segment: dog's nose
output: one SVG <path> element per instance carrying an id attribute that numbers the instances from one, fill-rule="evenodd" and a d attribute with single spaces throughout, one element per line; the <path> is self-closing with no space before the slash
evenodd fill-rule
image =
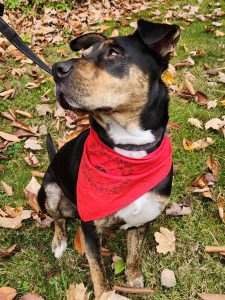
<path id="1" fill-rule="evenodd" d="M 55 64 L 54 64 L 52 68 L 53 74 L 55 81 L 60 80 L 68 76 L 72 70 L 73 68 L 73 64 L 72 60 L 70 60 L 63 62 L 59 62 Z"/>

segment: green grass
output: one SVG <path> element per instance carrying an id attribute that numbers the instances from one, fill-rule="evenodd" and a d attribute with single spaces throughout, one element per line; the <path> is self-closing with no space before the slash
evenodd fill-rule
<path id="1" fill-rule="evenodd" d="M 173 58 L 172 62 L 176 62 L 191 56 L 183 50 L 183 44 L 191 51 L 199 47 L 205 50 L 205 55 L 195 58 L 195 65 L 187 69 L 196 77 L 194 88 L 207 94 L 210 100 L 218 100 L 217 108 L 210 110 L 176 97 L 171 97 L 170 114 L 170 121 L 180 125 L 181 129 L 170 128 L 174 151 L 174 163 L 180 166 L 175 173 L 172 197 L 172 201 L 179 202 L 185 194 L 191 196 L 193 207 L 193 212 L 190 216 L 180 217 L 170 217 L 163 214 L 151 224 L 144 245 L 142 253 L 142 263 L 147 287 L 155 287 L 159 290 L 155 295 L 147 296 L 130 296 L 131 299 L 143 299 L 162 300 L 166 299 L 177 300 L 197 299 L 196 292 L 225 293 L 224 280 L 225 276 L 224 259 L 216 254 L 204 254 L 204 245 L 224 245 L 225 228 L 218 216 L 216 201 L 216 197 L 220 191 L 224 193 L 225 163 L 225 140 L 216 132 L 197 129 L 186 122 L 190 116 L 200 119 L 203 123 L 214 117 L 222 117 L 225 113 L 219 101 L 225 99 L 224 88 L 221 83 L 211 87 L 207 83 L 207 77 L 204 71 L 204 64 L 214 67 L 221 67 L 225 63 L 219 61 L 224 55 L 224 49 L 219 46 L 225 43 L 225 38 L 216 38 L 214 34 L 204 32 L 205 26 L 209 26 L 211 21 L 201 22 L 196 20 L 188 26 L 182 19 L 173 21 L 184 28 L 177 49 L 177 56 Z M 90 291 L 92 287 L 88 270 L 80 266 L 86 260 L 76 254 L 73 245 L 73 237 L 78 223 L 72 220 L 68 224 L 68 228 L 70 239 L 67 252 L 60 261 L 56 261 L 52 255 L 50 246 L 54 228 L 44 229 L 37 228 L 32 220 L 27 220 L 22 228 L 16 230 L 8 229 L 0 229 L 0 247 L 7 247 L 16 242 L 19 246 L 19 251 L 9 258 L 0 261 L 0 286 L 9 286 L 17 288 L 19 296 L 28 291 L 36 291 L 48 300 L 65 299 L 65 293 L 70 283 L 83 281 Z M 31 112 L 34 117 L 30 120 L 20 117 L 19 119 L 31 125 L 39 125 L 44 123 L 55 138 L 62 137 L 63 133 L 55 129 L 55 120 L 51 116 L 45 117 L 38 117 L 34 107 L 41 102 L 40 97 L 51 87 L 50 104 L 54 109 L 55 103 L 54 90 L 53 84 L 49 81 L 43 84 L 40 88 L 28 90 L 23 87 L 33 79 L 24 73 L 20 80 L 8 74 L 4 83 L 9 82 L 19 90 L 18 95 L 13 99 L 4 100 L 0 99 L 2 112 L 9 108 L 17 108 Z M 5 181 L 13 187 L 14 193 L 12 197 L 6 196 L 0 186 L 1 209 L 6 204 L 13 206 L 21 205 L 26 206 L 23 190 L 31 177 L 31 167 L 27 166 L 23 158 L 23 143 L 15 144 L 8 149 L 5 154 L 13 158 L 9 161 L 3 161 L 4 173 L 0 175 L 0 179 Z M 211 152 L 222 165 L 218 183 L 216 184 L 214 202 L 190 193 L 189 188 L 192 181 L 201 173 L 206 170 L 206 158 Z M 156 253 L 156 244 L 154 238 L 154 232 L 159 230 L 161 225 L 175 231 L 176 239 L 176 253 L 163 255 Z M 204 151 L 194 152 L 186 152 L 182 147 L 182 141 L 184 137 L 195 140 L 208 136 L 212 137 L 216 143 Z M 126 253 L 125 233 L 119 232 L 116 238 L 104 239 L 104 246 L 125 259 Z M 177 278 L 177 285 L 171 289 L 164 289 L 160 287 L 160 275 L 163 268 L 173 269 Z M 111 284 L 125 284 L 125 275 L 114 276 L 110 266 L 112 258 L 105 258 L 106 270 Z M 195 1 L 171 1 L 167 4 L 158 4 L 158 8 L 162 14 L 157 18 L 160 22 L 170 6 L 178 4 L 181 9 L 184 5 L 197 3 Z M 55 48 L 50 46 L 43 53 L 50 64 L 60 59 Z M 38 170 L 45 171 L 48 164 L 48 159 L 45 149 L 36 153 L 41 165 Z M 131 15 L 133 21 L 140 17 L 152 19 L 152 11 L 148 10 L 140 13 Z M 216 6 L 210 6 L 211 1 L 205 0 L 200 7 L 200 12 L 211 12 Z M 0 130 L 12 132 L 10 121 L 0 118 Z M 120 34 L 128 34 L 134 30 L 128 27 L 120 27 Z M 73 55 L 65 43 L 57 47 L 65 49 L 69 57 Z M 177 78 L 178 82 L 182 82 L 184 69 L 180 69 Z M 7 66 L 19 66 L 12 60 L 7 58 Z M 199 248 L 195 253 L 192 249 L 193 244 L 199 244 Z M 220 30 L 225 31 L 225 20 Z M 113 27 L 119 24 L 106 22 Z M 5 89 L 0 82 L 0 91 Z M 112 29 L 108 29 L 106 33 L 111 34 Z M 216 75 L 212 79 L 216 83 Z M 221 5 L 225 10 L 225 3 Z M 44 73 L 39 69 L 40 74 Z"/>

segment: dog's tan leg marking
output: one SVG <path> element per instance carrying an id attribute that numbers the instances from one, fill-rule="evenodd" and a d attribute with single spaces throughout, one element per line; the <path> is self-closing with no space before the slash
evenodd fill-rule
<path id="1" fill-rule="evenodd" d="M 102 293 L 108 290 L 105 271 L 103 264 L 102 258 L 97 258 L 91 249 L 90 249 L 88 244 L 86 242 L 85 244 L 85 252 L 90 268 L 90 272 L 92 280 L 94 287 L 94 291 L 96 299 L 98 299 L 101 297 Z"/>
<path id="2" fill-rule="evenodd" d="M 45 205 L 48 213 L 54 220 L 55 229 L 54 236 L 52 242 L 52 251 L 56 258 L 60 258 L 66 250 L 67 244 L 66 221 L 65 217 L 70 217 L 73 213 L 73 209 L 69 207 L 68 201 L 63 194 L 61 188 L 55 183 L 49 183 L 45 188 L 46 196 L 46 200 Z"/>
<path id="3" fill-rule="evenodd" d="M 52 242 L 52 252 L 53 252 L 55 257 L 58 258 L 60 258 L 63 254 L 65 251 L 67 247 L 67 240 L 66 223 L 66 219 L 64 218 L 60 219 L 56 219 L 54 220 L 55 230 Z"/>
<path id="4" fill-rule="evenodd" d="M 127 234 L 127 249 L 128 253 L 127 253 L 126 274 L 127 282 L 128 286 L 139 288 L 144 286 L 144 278 L 141 271 L 140 264 L 140 257 L 141 247 L 144 236 L 146 230 L 146 226 L 143 226 L 136 229 L 130 229 Z"/>

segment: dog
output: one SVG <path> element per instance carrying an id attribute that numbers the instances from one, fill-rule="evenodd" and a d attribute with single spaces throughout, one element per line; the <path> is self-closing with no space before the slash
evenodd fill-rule
<path id="1" fill-rule="evenodd" d="M 103 34 L 87 33 L 71 41 L 70 46 L 73 51 L 83 50 L 81 57 L 54 64 L 52 69 L 56 88 L 56 98 L 63 108 L 77 112 L 89 114 L 91 128 L 83 132 L 76 138 L 68 142 L 56 153 L 49 138 L 47 142 L 47 147 L 51 161 L 42 183 L 38 196 L 40 207 L 54 219 L 55 231 L 52 243 L 52 250 L 56 258 L 61 257 L 67 247 L 66 218 L 80 218 L 85 242 L 85 253 L 88 261 L 96 299 L 100 298 L 103 292 L 109 289 L 101 255 L 101 233 L 112 228 L 121 228 L 127 230 L 127 249 L 126 272 L 127 284 L 132 287 L 144 287 L 144 280 L 140 264 L 140 255 L 141 245 L 149 222 L 158 217 L 164 209 L 169 200 L 171 192 L 173 172 L 170 145 L 166 131 L 168 120 L 168 112 L 169 98 L 167 89 L 160 76 L 167 68 L 171 53 L 173 53 L 180 36 L 180 29 L 177 25 L 159 24 L 140 19 L 137 23 L 137 30 L 131 35 L 106 38 Z M 151 165 L 146 164 L 148 158 L 160 153 L 159 159 L 151 172 Z M 140 173 L 137 181 L 135 174 L 136 169 Z M 152 179 L 153 183 L 147 178 L 150 171 Z M 109 167 L 104 168 L 109 162 Z M 158 168 L 159 163 L 163 165 Z M 156 174 L 161 173 L 161 177 Z"/>

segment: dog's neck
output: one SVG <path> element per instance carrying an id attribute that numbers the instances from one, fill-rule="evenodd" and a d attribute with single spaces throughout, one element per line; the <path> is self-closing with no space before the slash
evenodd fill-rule
<path id="1" fill-rule="evenodd" d="M 91 124 L 94 129 L 97 133 L 103 142 L 113 149 L 117 152 L 129 157 L 140 158 L 155 150 L 160 144 L 163 138 L 164 133 L 165 129 L 161 127 L 155 130 L 145 130 L 141 128 L 137 121 L 127 126 L 123 126 L 110 116 L 102 116 L 96 118 L 96 117 L 91 120 Z"/>

